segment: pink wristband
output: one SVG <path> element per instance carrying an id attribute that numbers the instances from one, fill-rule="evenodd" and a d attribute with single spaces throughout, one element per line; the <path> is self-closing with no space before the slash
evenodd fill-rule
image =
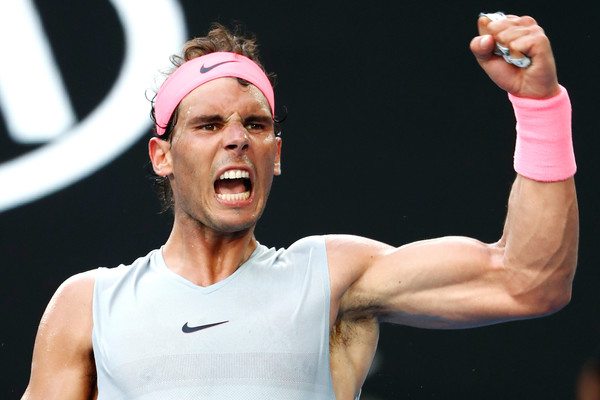
<path id="1" fill-rule="evenodd" d="M 575 174 L 576 167 L 571 134 L 571 105 L 568 94 L 565 88 L 560 85 L 560 93 L 552 98 L 542 100 L 519 97 L 509 94 L 509 98 L 513 105 L 517 122 L 516 126 L 517 136 L 514 158 L 514 170 L 522 176 L 538 181 L 547 182 L 561 181 L 567 179 Z"/>

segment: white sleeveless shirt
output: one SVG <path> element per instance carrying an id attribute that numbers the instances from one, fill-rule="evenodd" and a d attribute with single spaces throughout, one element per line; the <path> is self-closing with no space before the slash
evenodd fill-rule
<path id="1" fill-rule="evenodd" d="M 248 260 L 233 274 L 224 280 L 208 287 L 197 286 L 167 268 L 159 248 L 129 265 L 111 269 L 101 268 L 95 284 L 93 302 L 93 347 L 97 372 L 98 399 L 167 399 L 334 400 L 329 361 L 329 331 L 330 283 L 324 239 L 320 236 L 301 239 L 287 249 L 275 250 L 259 245 Z"/>

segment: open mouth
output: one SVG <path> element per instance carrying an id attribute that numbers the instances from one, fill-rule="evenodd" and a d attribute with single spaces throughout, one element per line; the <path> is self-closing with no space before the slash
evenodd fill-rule
<path id="1" fill-rule="evenodd" d="M 250 198 L 252 186 L 249 172 L 245 170 L 234 169 L 223 172 L 214 183 L 214 187 L 216 195 L 219 199 L 227 201 L 239 201 L 246 200 Z"/>

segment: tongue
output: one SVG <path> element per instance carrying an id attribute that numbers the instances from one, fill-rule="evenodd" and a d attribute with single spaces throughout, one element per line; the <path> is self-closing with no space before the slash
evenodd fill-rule
<path id="1" fill-rule="evenodd" d="M 246 187 L 244 184 L 243 179 L 229 179 L 225 180 L 217 180 L 215 184 L 215 189 L 216 193 L 223 194 L 233 194 L 242 193 L 246 191 Z"/>

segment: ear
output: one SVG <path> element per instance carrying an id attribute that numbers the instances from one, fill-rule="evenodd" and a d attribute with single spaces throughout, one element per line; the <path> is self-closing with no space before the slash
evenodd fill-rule
<path id="1" fill-rule="evenodd" d="M 280 137 L 276 137 L 277 152 L 276 154 L 274 166 L 274 175 L 279 176 L 277 175 L 281 175 L 282 172 L 281 167 L 281 154 L 282 138 Z"/>
<path id="2" fill-rule="evenodd" d="M 150 139 L 148 147 L 149 151 L 149 155 L 154 172 L 159 176 L 166 177 L 172 173 L 171 151 L 170 153 L 171 146 L 170 142 L 154 137 Z"/>

